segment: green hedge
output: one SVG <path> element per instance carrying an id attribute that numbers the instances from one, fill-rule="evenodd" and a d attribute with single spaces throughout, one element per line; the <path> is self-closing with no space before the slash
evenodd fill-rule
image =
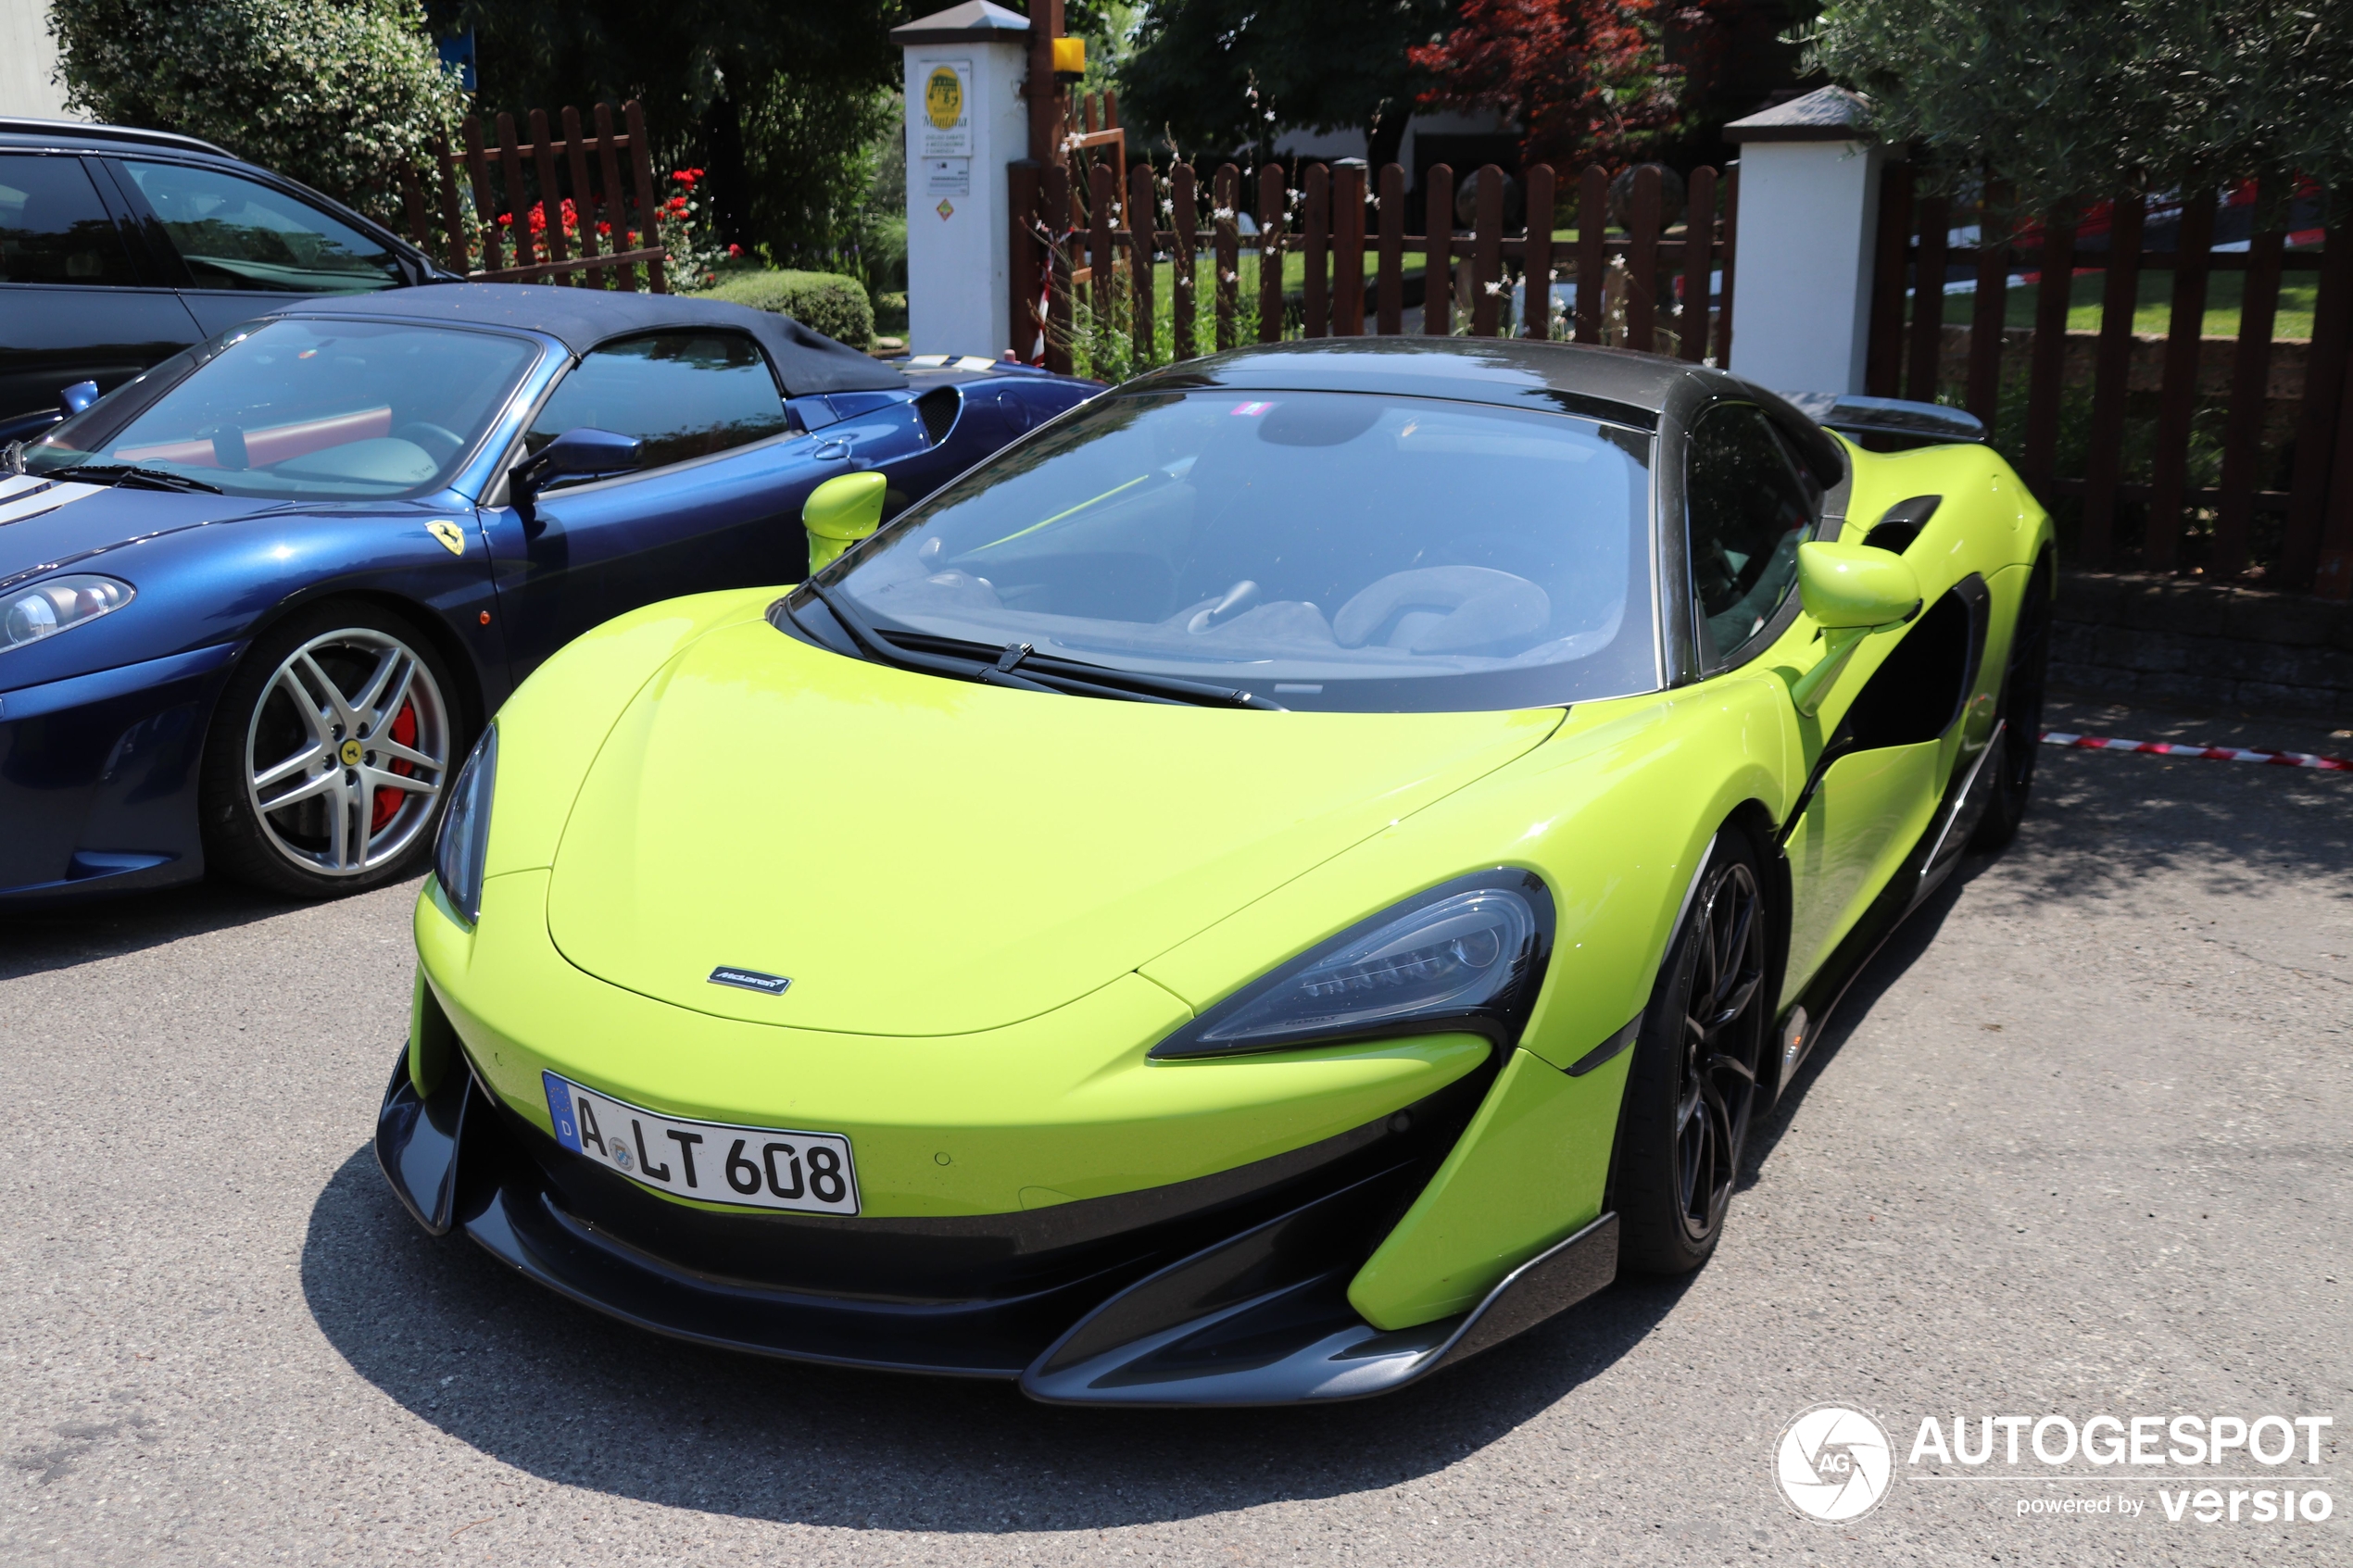
<path id="1" fill-rule="evenodd" d="M 703 295 L 787 315 L 812 329 L 853 347 L 865 348 L 873 339 L 875 327 L 872 307 L 865 287 L 856 280 L 840 274 L 769 269 L 726 275 Z"/>

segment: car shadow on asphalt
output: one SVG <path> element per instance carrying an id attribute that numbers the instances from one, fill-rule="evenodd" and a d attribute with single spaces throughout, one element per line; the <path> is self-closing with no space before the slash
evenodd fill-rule
<path id="1" fill-rule="evenodd" d="M 1792 1125 L 1814 1085 L 1834 1062 L 1841 1048 L 1880 997 L 1901 984 L 1911 966 L 1931 947 L 1968 883 L 1996 863 L 1998 859 L 1969 851 L 1932 894 L 1900 922 L 1857 974 L 1834 1007 L 1818 1040 L 1765 1119 L 1751 1128 L 1734 1191 L 1745 1191 L 1757 1183 L 1763 1163 Z"/>
<path id="2" fill-rule="evenodd" d="M 0 914 L 0 981 L 66 969 L 283 915 L 307 907 L 303 901 L 276 897 L 224 881 L 208 881 L 180 886 L 111 896 L 86 902 Z"/>
<path id="3" fill-rule="evenodd" d="M 359 1374 L 407 1412 L 494 1459 L 550 1481 L 667 1506 L 835 1527 L 980 1533 L 1099 1529 L 1189 1518 L 1265 1503 L 1373 1491 L 1443 1469 L 1478 1452 L 1617 1363 L 1668 1313 L 1689 1282 L 1628 1281 L 1478 1358 L 1380 1400 L 1309 1409 L 1103 1412 L 1038 1406 L 1009 1385 L 870 1374 L 731 1354 L 655 1337 L 565 1301 L 510 1273 L 462 1237 L 428 1238 L 394 1199 L 367 1147 L 339 1167 L 312 1209 L 300 1270 L 306 1298 L 320 1330 Z"/>

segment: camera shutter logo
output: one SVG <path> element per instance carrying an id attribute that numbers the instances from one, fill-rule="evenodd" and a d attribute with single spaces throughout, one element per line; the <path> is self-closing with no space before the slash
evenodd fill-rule
<path id="1" fill-rule="evenodd" d="M 1894 1473 L 1892 1446 L 1883 1428 L 1869 1415 L 1847 1407 L 1827 1403 L 1801 1412 L 1782 1432 L 1775 1454 L 1776 1480 L 1784 1500 L 1804 1516 L 1822 1523 L 1842 1524 L 1859 1519 L 1876 1508 L 1885 1496 Z"/>

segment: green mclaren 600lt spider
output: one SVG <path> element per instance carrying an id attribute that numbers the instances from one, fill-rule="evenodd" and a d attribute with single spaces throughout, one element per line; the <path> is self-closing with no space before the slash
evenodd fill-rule
<path id="1" fill-rule="evenodd" d="M 2032 781 L 2054 570 L 2047 514 L 1964 414 L 1875 399 L 1777 395 L 1716 370 L 1608 349 L 1496 341 L 1341 339 L 1239 350 L 1152 372 L 1074 408 L 880 526 L 880 476 L 845 473 L 811 499 L 812 532 L 848 547 L 807 581 L 661 602 L 603 625 L 550 659 L 506 703 L 465 765 L 413 923 L 419 960 L 410 1034 L 378 1120 L 379 1159 L 408 1208 L 573 1300 L 678 1338 L 809 1361 L 1013 1380 L 1036 1399 L 1074 1404 L 1276 1404 L 1379 1394 L 1497 1344 L 1633 1271 L 1691 1271 L 1718 1245 L 1747 1139 L 1814 1046 L 1849 979 L 1964 854 L 2013 834 Z"/>

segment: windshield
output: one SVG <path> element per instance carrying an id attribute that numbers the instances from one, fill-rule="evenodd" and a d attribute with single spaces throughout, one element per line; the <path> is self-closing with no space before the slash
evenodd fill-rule
<path id="1" fill-rule="evenodd" d="M 443 486 L 488 426 L 540 351 L 533 342 L 505 334 L 398 323 L 301 319 L 275 320 L 237 334 L 174 383 L 161 381 L 99 403 L 24 448 L 24 469 L 34 474 L 83 464 L 132 466 L 182 475 L 240 496 L 384 498 L 425 493 Z"/>
<path id="2" fill-rule="evenodd" d="M 1224 392 L 1108 396 L 984 466 L 911 511 L 821 578 L 882 628 L 998 646 L 1026 642 L 1041 654 L 1244 688 L 1287 708 L 1384 710 L 1473 709 L 1541 705 L 1655 689 L 1646 434 L 1567 415 L 1377 394 Z"/>

